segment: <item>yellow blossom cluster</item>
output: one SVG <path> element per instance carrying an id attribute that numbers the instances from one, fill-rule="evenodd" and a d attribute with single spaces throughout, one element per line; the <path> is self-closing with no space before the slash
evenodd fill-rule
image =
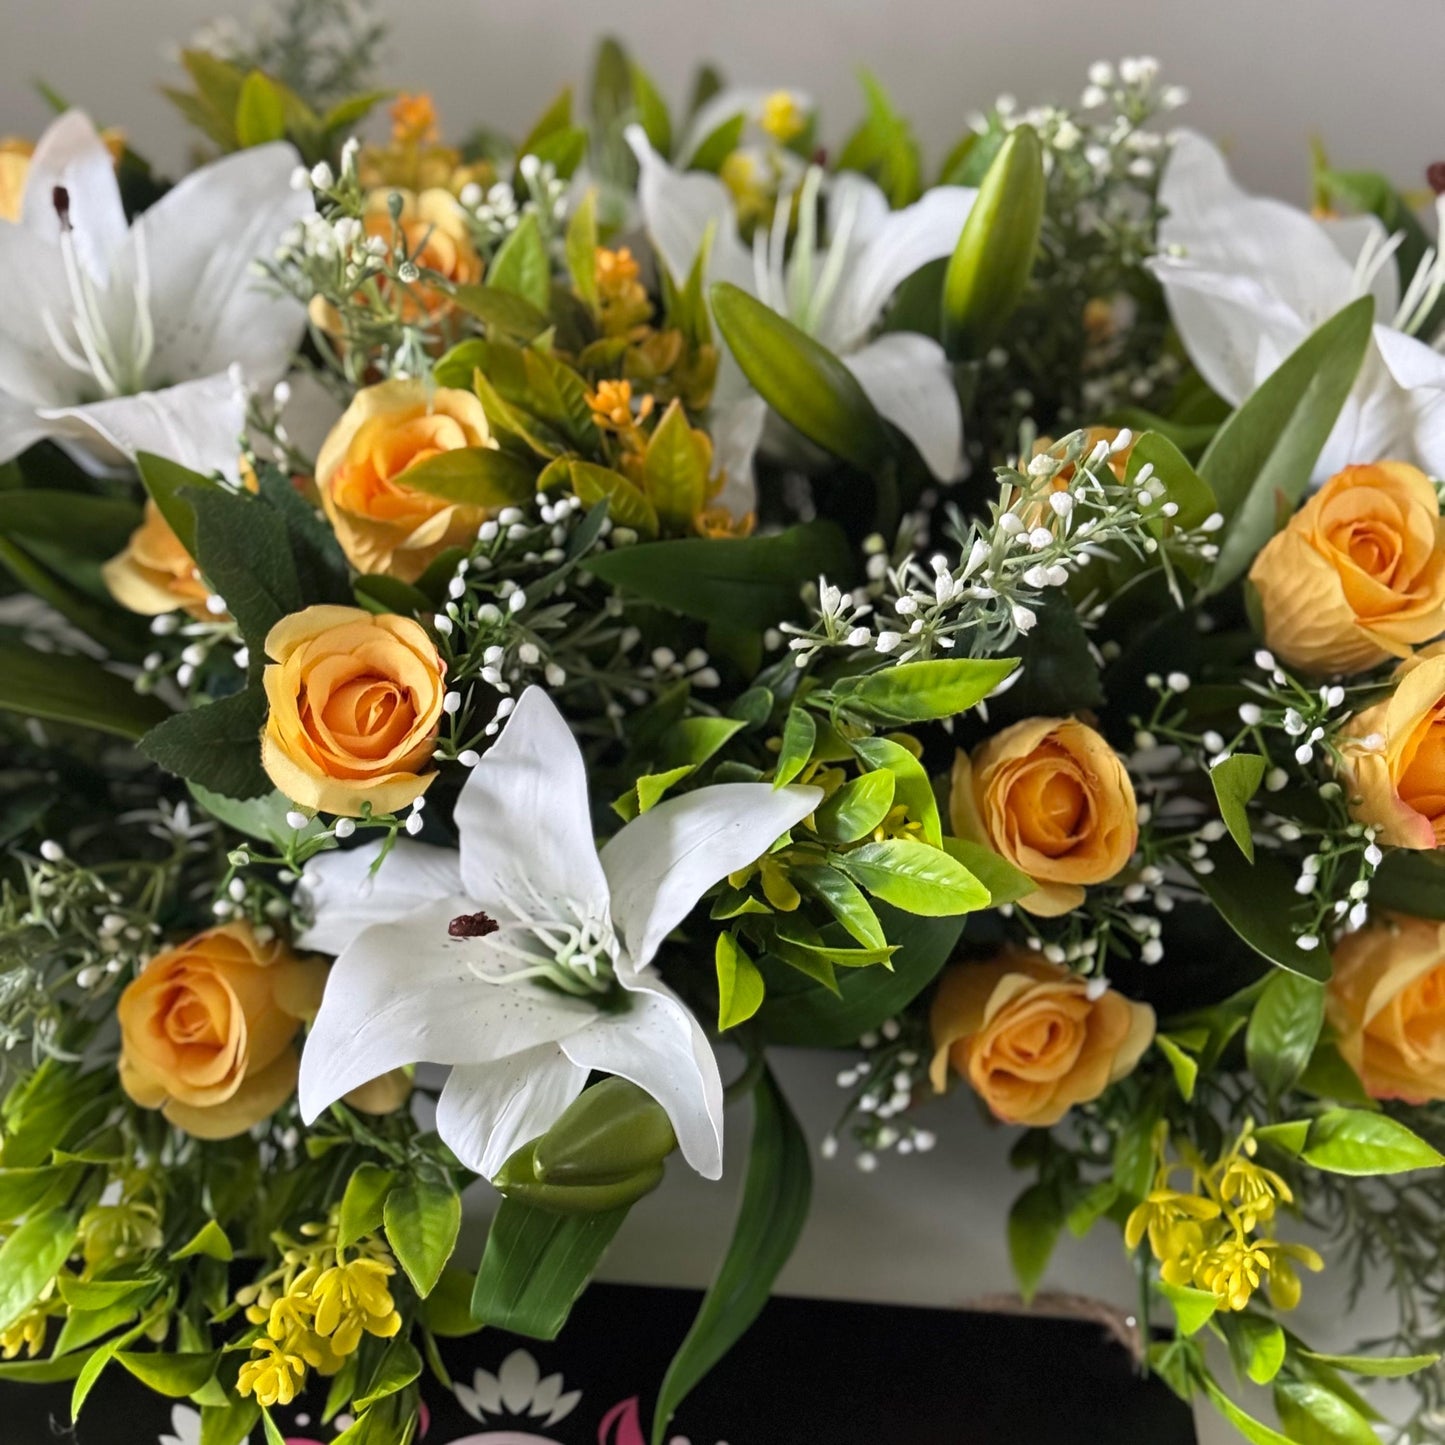
<path id="1" fill-rule="evenodd" d="M 384 1339 L 396 1335 L 402 1324 L 388 1284 L 396 1269 L 390 1254 L 380 1240 L 370 1235 L 343 1249 L 339 1242 L 335 1212 L 327 1223 L 304 1226 L 301 1240 L 282 1239 L 282 1264 L 266 1278 L 239 1291 L 237 1297 L 251 1323 L 265 1328 L 252 1345 L 252 1356 L 239 1372 L 238 1387 L 241 1395 L 253 1395 L 263 1407 L 289 1404 L 303 1387 L 309 1368 L 326 1377 L 337 1373 L 367 1333 Z"/>
<path id="2" fill-rule="evenodd" d="M 1301 1288 L 1297 1264 L 1316 1272 L 1323 1268 L 1323 1258 L 1308 1246 L 1280 1242 L 1270 1231 L 1279 1205 L 1294 1202 L 1289 1184 L 1276 1172 L 1255 1162 L 1258 1145 L 1249 1123 L 1229 1151 L 1215 1163 L 1206 1162 L 1189 1144 L 1179 1144 L 1180 1159 L 1171 1162 L 1167 1156 L 1167 1130 L 1161 1129 L 1157 1144 L 1158 1166 L 1151 1191 L 1127 1218 L 1125 1233 L 1126 1246 L 1135 1250 L 1146 1237 L 1165 1284 L 1209 1291 L 1221 1311 L 1242 1311 L 1262 1286 L 1276 1309 L 1291 1310 L 1299 1303 Z M 1175 1176 L 1185 1171 L 1189 1176 L 1188 1188 L 1175 1187 Z"/>

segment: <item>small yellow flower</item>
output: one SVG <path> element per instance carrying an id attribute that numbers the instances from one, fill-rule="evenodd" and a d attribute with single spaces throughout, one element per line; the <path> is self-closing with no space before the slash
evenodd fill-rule
<path id="1" fill-rule="evenodd" d="M 1271 1268 L 1271 1253 L 1260 1242 L 1250 1239 L 1242 1230 L 1223 1239 L 1209 1250 L 1196 1271 L 1196 1281 L 1199 1286 L 1212 1292 L 1220 1308 L 1231 1311 L 1243 1311 Z"/>
<path id="2" fill-rule="evenodd" d="M 1313 1272 L 1319 1273 L 1324 1267 L 1324 1260 L 1316 1250 L 1304 1245 L 1266 1240 L 1262 1246 L 1270 1255 L 1271 1265 L 1268 1283 L 1268 1292 L 1271 1303 L 1279 1310 L 1292 1310 L 1298 1305 L 1302 1290 L 1298 1273 L 1294 1266 L 1296 1262 Z"/>
<path id="3" fill-rule="evenodd" d="M 806 117 L 794 94 L 785 90 L 779 90 L 765 97 L 759 118 L 760 128 L 780 145 L 786 145 L 802 133 L 806 125 Z"/>
<path id="4" fill-rule="evenodd" d="M 705 508 L 697 514 L 694 525 L 697 532 L 702 537 L 716 539 L 740 538 L 750 536 L 756 525 L 756 513 L 751 511 L 737 517 L 723 505 Z"/>
<path id="5" fill-rule="evenodd" d="M 1221 1196 L 1230 1202 L 1238 1213 L 1244 1230 L 1251 1232 L 1261 1223 L 1273 1218 L 1278 1202 L 1290 1203 L 1293 1199 L 1292 1191 L 1281 1176 L 1247 1158 L 1237 1155 L 1225 1162 L 1218 1185 Z"/>
<path id="6" fill-rule="evenodd" d="M 45 1346 L 48 1323 L 52 1310 L 48 1303 L 38 1303 L 21 1315 L 6 1329 L 0 1333 L 0 1355 L 6 1360 L 14 1360 L 22 1351 L 29 1357 L 36 1357 Z"/>
<path id="7" fill-rule="evenodd" d="M 340 1355 L 349 1355 L 357 1348 L 363 1331 L 384 1338 L 396 1335 L 401 1322 L 387 1283 L 393 1271 L 389 1265 L 375 1259 L 361 1258 L 337 1264 L 321 1272 L 308 1291 L 316 1306 L 313 1328 L 317 1335 L 330 1339 L 334 1350 Z"/>
<path id="8" fill-rule="evenodd" d="M 634 400 L 632 385 L 628 380 L 602 380 L 588 396 L 588 403 L 595 422 L 602 429 L 622 434 L 632 432 L 636 425 L 652 414 L 655 399 L 648 393 Z"/>
<path id="9" fill-rule="evenodd" d="M 1170 1248 L 1172 1233 L 1180 1224 L 1189 1221 L 1207 1221 L 1217 1219 L 1221 1212 L 1219 1204 L 1200 1195 L 1184 1193 L 1167 1187 L 1167 1171 L 1161 1171 L 1164 1184 L 1156 1180 L 1156 1186 L 1130 1214 L 1126 1222 L 1125 1241 L 1129 1250 L 1135 1250 L 1147 1232 L 1152 1253 L 1162 1261 L 1178 1251 Z"/>
<path id="10" fill-rule="evenodd" d="M 254 1342 L 252 1348 L 259 1353 L 241 1367 L 238 1378 L 238 1391 L 242 1396 L 253 1395 L 263 1408 L 289 1405 L 299 1392 L 305 1380 L 306 1364 L 300 1356 L 289 1352 L 268 1338 L 263 1337 Z"/>

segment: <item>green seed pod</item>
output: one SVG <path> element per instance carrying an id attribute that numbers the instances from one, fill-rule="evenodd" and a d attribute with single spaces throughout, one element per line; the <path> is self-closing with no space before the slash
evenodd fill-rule
<path id="1" fill-rule="evenodd" d="M 659 1165 L 676 1147 L 676 1139 L 666 1112 L 647 1092 L 623 1078 L 609 1077 L 583 1092 L 536 1142 L 535 1163 L 537 1178 L 545 1183 L 571 1186 L 614 1183 Z"/>
<path id="2" fill-rule="evenodd" d="M 1022 124 L 1009 135 L 985 174 L 946 271 L 943 296 L 943 342 L 951 359 L 976 361 L 996 339 L 1023 296 L 1032 268 L 1047 196 L 1041 144 L 1034 128 Z"/>
<path id="3" fill-rule="evenodd" d="M 643 1167 L 634 1173 L 605 1183 L 560 1183 L 545 1181 L 538 1176 L 535 1154 L 538 1141 L 532 1141 L 514 1153 L 506 1162 L 493 1181 L 494 1186 L 510 1200 L 563 1215 L 603 1213 L 630 1205 L 660 1185 L 664 1172 L 661 1161 Z"/>

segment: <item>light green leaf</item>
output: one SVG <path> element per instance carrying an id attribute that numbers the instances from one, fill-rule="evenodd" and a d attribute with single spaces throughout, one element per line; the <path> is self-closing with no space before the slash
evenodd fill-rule
<path id="1" fill-rule="evenodd" d="M 913 723 L 952 718 L 963 713 L 991 694 L 1018 667 L 1015 659 L 958 659 L 913 662 L 890 667 L 837 685 L 834 690 L 852 708 L 859 708 L 886 722 Z"/>
<path id="2" fill-rule="evenodd" d="M 241 148 L 260 146 L 284 138 L 286 131 L 285 102 L 275 85 L 260 70 L 252 70 L 241 85 L 234 119 L 235 135 Z"/>
<path id="3" fill-rule="evenodd" d="M 835 862 L 853 881 L 877 898 L 912 913 L 936 917 L 966 913 L 989 905 L 988 892 L 962 864 L 940 849 L 911 839 L 898 838 L 866 843 L 837 857 Z"/>
<path id="4" fill-rule="evenodd" d="M 1334 1369 L 1374 1378 L 1401 1378 L 1434 1367 L 1442 1358 L 1437 1354 L 1424 1354 L 1412 1356 L 1382 1357 L 1351 1355 L 1332 1355 L 1301 1349 L 1300 1353 L 1304 1358 Z"/>
<path id="5" fill-rule="evenodd" d="M 542 335 L 552 324 L 547 315 L 521 296 L 489 285 L 462 285 L 456 287 L 451 297 L 457 307 L 480 320 L 487 326 L 489 339 L 495 331 L 499 337 L 528 342 Z"/>
<path id="6" fill-rule="evenodd" d="M 1236 1313 L 1225 1316 L 1223 1323 L 1232 1358 L 1237 1370 L 1257 1385 L 1268 1385 L 1277 1375 L 1284 1362 L 1287 1350 L 1287 1340 L 1283 1329 L 1274 1321 L 1264 1316 L 1248 1313 Z"/>
<path id="7" fill-rule="evenodd" d="M 466 1337 L 476 1333 L 479 1327 L 471 1314 L 470 1302 L 475 1285 L 475 1277 L 471 1272 L 450 1264 L 443 1272 L 438 1283 L 420 1309 L 420 1321 L 431 1333 L 441 1338 L 455 1338 Z"/>
<path id="8" fill-rule="evenodd" d="M 529 212 L 506 239 L 493 260 L 488 272 L 488 283 L 493 287 L 519 296 L 540 311 L 546 311 L 550 300 L 551 274 L 550 264 L 535 216 Z"/>
<path id="9" fill-rule="evenodd" d="M 136 1306 L 155 1290 L 162 1278 L 158 1275 L 132 1280 L 79 1280 L 63 1274 L 57 1278 L 58 1294 L 74 1311 L 83 1312 L 105 1310 L 124 1305 Z"/>
<path id="10" fill-rule="evenodd" d="M 1254 1132 L 1254 1138 L 1293 1156 L 1298 1156 L 1306 1145 L 1311 1121 L 1301 1119 L 1260 1126 Z"/>
<path id="11" fill-rule="evenodd" d="M 537 480 L 535 470 L 508 453 L 489 447 L 468 447 L 442 451 L 407 468 L 398 478 L 404 485 L 453 503 L 490 509 L 521 504 L 533 498 Z"/>
<path id="12" fill-rule="evenodd" d="M 46 721 L 82 725 L 135 741 L 171 714 L 165 704 L 155 697 L 138 694 L 129 681 L 86 657 L 38 651 L 21 642 L 0 641 L 0 708 Z"/>
<path id="13" fill-rule="evenodd" d="M 753 388 L 785 420 L 814 443 L 870 475 L 881 470 L 890 460 L 893 445 L 884 423 L 859 382 L 837 357 L 778 313 L 730 283 L 718 282 L 710 290 L 714 318 L 725 342 Z"/>
<path id="14" fill-rule="evenodd" d="M 943 848 L 973 874 L 990 894 L 990 907 L 997 908 L 1020 899 L 1037 890 L 1037 883 L 986 845 L 955 837 L 945 837 L 941 840 Z"/>
<path id="15" fill-rule="evenodd" d="M 811 714 L 802 706 L 795 704 L 790 708 L 784 724 L 779 755 L 773 778 L 773 787 L 779 788 L 793 781 L 810 760 L 816 737 L 816 724 Z"/>
<path id="16" fill-rule="evenodd" d="M 942 846 L 942 826 L 931 780 L 920 762 L 908 748 L 890 738 L 875 737 L 855 740 L 853 750 L 872 769 L 889 771 L 894 777 L 894 802 L 903 805 L 910 818 L 922 825 L 924 841 L 936 849 Z"/>
<path id="17" fill-rule="evenodd" d="M 199 1256 L 203 1256 L 229 1263 L 234 1257 L 234 1250 L 225 1232 L 215 1219 L 211 1219 L 203 1226 L 190 1241 L 172 1254 L 172 1261 Z"/>
<path id="18" fill-rule="evenodd" d="M 589 508 L 606 500 L 609 510 L 608 514 L 614 525 L 630 528 L 646 540 L 655 539 L 659 530 L 659 515 L 652 502 L 630 479 L 617 471 L 575 458 L 560 459 L 554 466 L 566 465 L 574 494 Z"/>
<path id="19" fill-rule="evenodd" d="M 1302 1445 L 1379 1445 L 1379 1437 L 1366 1419 L 1345 1400 L 1318 1381 L 1296 1378 L 1283 1378 L 1276 1383 L 1274 1392 L 1275 1404 L 1281 1422 L 1291 1438 Z"/>
<path id="20" fill-rule="evenodd" d="M 420 1297 L 427 1298 L 454 1250 L 461 1222 L 461 1199 L 450 1183 L 419 1179 L 395 1187 L 385 1196 L 384 1215 L 386 1236 L 394 1254 Z"/>
<path id="21" fill-rule="evenodd" d="M 679 400 L 674 399 L 649 439 L 644 458 L 644 477 L 647 496 L 656 509 L 660 521 L 674 531 L 691 530 L 694 519 L 704 508 L 708 495 L 711 447 L 705 433 L 694 431 Z"/>
<path id="22" fill-rule="evenodd" d="M 1250 1416 L 1234 1403 L 1207 1374 L 1202 1377 L 1203 1388 L 1217 1411 L 1227 1421 L 1252 1445 L 1299 1445 L 1293 1441 Z"/>
<path id="23" fill-rule="evenodd" d="M 770 1072 L 764 1068 L 754 1088 L 754 1125 L 741 1204 L 726 1256 L 698 1311 L 698 1315 L 668 1369 L 661 1386 L 651 1436 L 652 1445 L 661 1445 L 675 1410 L 756 1319 L 767 1300 L 775 1278 L 792 1251 L 807 1216 L 811 1193 L 810 1148 Z"/>
<path id="24" fill-rule="evenodd" d="M 596 214 L 596 188 L 589 187 L 574 208 L 568 222 L 565 239 L 565 253 L 569 272 L 577 295 L 589 309 L 595 312 L 598 302 L 598 293 L 596 280 L 598 232 Z"/>
<path id="25" fill-rule="evenodd" d="M 202 1405 L 200 1445 L 242 1445 L 250 1440 L 252 1431 L 261 1414 L 260 1408 L 253 1397 L 233 1398 L 224 1405 Z"/>
<path id="26" fill-rule="evenodd" d="M 981 358 L 1001 332 L 1022 299 L 1032 271 L 1046 198 L 1042 148 L 1036 131 L 1027 124 L 1017 126 L 1005 140 L 983 178 L 945 274 L 943 298 L 943 340 L 951 358 Z"/>
<path id="27" fill-rule="evenodd" d="M 32 1305 L 60 1270 L 75 1243 L 75 1220 L 66 1210 L 56 1209 L 34 1216 L 23 1223 L 0 1245 L 0 1330 L 7 1329 Z"/>
<path id="28" fill-rule="evenodd" d="M 1301 1155 L 1306 1163 L 1328 1172 L 1357 1176 L 1386 1175 L 1445 1165 L 1445 1157 L 1403 1124 L 1381 1113 L 1338 1108 L 1328 1110 L 1312 1121 L 1309 1136 Z"/>
<path id="29" fill-rule="evenodd" d="M 1173 1285 L 1161 1280 L 1156 1282 L 1155 1286 L 1160 1295 L 1168 1301 L 1174 1312 L 1180 1332 L 1186 1336 L 1193 1336 L 1214 1316 L 1218 1307 L 1218 1302 L 1212 1292 L 1195 1288 Z"/>
<path id="30" fill-rule="evenodd" d="M 1266 769 L 1266 761 L 1262 756 L 1250 754 L 1233 754 L 1212 765 L 1209 773 L 1222 818 L 1232 837 L 1249 862 L 1254 861 L 1254 847 L 1247 806 L 1258 790 Z"/>
<path id="31" fill-rule="evenodd" d="M 1015 1201 L 1008 1216 L 1007 1233 L 1011 1265 L 1025 1303 L 1030 1302 L 1046 1270 L 1064 1223 L 1065 1214 L 1057 1189 L 1037 1182 L 1024 1191 Z"/>
<path id="32" fill-rule="evenodd" d="M 1325 992 L 1322 983 L 1280 970 L 1269 979 L 1251 1013 L 1245 1039 L 1247 1065 L 1271 1098 L 1277 1099 L 1294 1086 L 1303 1073 L 1318 1041 L 1324 1020 Z"/>
<path id="33" fill-rule="evenodd" d="M 1226 521 L 1219 540 L 1220 554 L 1204 590 L 1216 593 L 1241 574 L 1274 531 L 1281 498 L 1291 508 L 1301 496 L 1363 363 L 1374 318 L 1374 298 L 1364 295 L 1322 325 L 1273 372 L 1222 426 L 1199 465 L 1200 476 L 1212 487 Z"/>
<path id="34" fill-rule="evenodd" d="M 844 874 L 828 864 L 796 864 L 790 869 L 789 878 L 802 892 L 821 901 L 848 933 L 864 947 L 877 950 L 887 947 L 888 943 L 876 913 L 863 894 Z"/>
<path id="35" fill-rule="evenodd" d="M 814 830 L 824 841 L 835 844 L 853 843 L 872 832 L 887 815 L 894 802 L 894 775 L 885 768 L 863 774 L 840 786 L 817 809 L 814 816 Z"/>
<path id="36" fill-rule="evenodd" d="M 1100 1218 L 1113 1208 L 1119 1197 L 1119 1187 L 1113 1179 L 1104 1179 L 1095 1184 L 1069 1208 L 1064 1224 L 1073 1236 L 1081 1239 L 1087 1236 Z"/>
<path id="37" fill-rule="evenodd" d="M 367 1393 L 353 1403 L 358 1413 L 366 1410 L 379 1401 L 402 1390 L 420 1376 L 423 1366 L 421 1356 L 408 1338 L 398 1337 L 391 1342 L 368 1386 Z"/>
<path id="38" fill-rule="evenodd" d="M 221 1352 L 173 1353 L 157 1351 L 116 1352 L 115 1360 L 151 1391 L 166 1397 L 176 1399 L 187 1397 L 199 1390 L 214 1376 Z"/>
<path id="39" fill-rule="evenodd" d="M 345 1250 L 365 1236 L 375 1233 L 383 1225 L 385 1200 L 395 1182 L 395 1172 L 367 1161 L 356 1168 L 348 1181 L 339 1207 L 338 1226 L 338 1245 Z"/>
<path id="40" fill-rule="evenodd" d="M 1170 1065 L 1178 1091 L 1186 1102 L 1192 1101 L 1199 1071 L 1198 1061 L 1182 1049 L 1175 1041 L 1164 1034 L 1157 1034 L 1155 1043 Z"/>
<path id="41" fill-rule="evenodd" d="M 719 933 L 715 947 L 715 960 L 719 993 L 719 1009 L 718 1030 L 722 1032 L 751 1018 L 763 1002 L 765 991 L 762 974 L 732 933 Z"/>
<path id="42" fill-rule="evenodd" d="M 285 1438 L 274 1422 L 269 1412 L 263 1409 L 261 1415 L 266 1445 L 286 1445 Z"/>

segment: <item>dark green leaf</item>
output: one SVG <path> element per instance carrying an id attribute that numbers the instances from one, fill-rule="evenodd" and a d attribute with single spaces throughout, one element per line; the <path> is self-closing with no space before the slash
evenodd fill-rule
<path id="1" fill-rule="evenodd" d="M 169 716 L 169 709 L 156 697 L 138 694 L 129 681 L 85 657 L 54 653 L 42 653 L 20 642 L 0 641 L 0 708 L 48 721 L 77 724 L 135 740 Z"/>
<path id="2" fill-rule="evenodd" d="M 1044 1274 L 1063 1225 L 1065 1213 L 1056 1188 L 1037 1182 L 1024 1191 L 1013 1204 L 1008 1217 L 1007 1230 L 1010 1261 L 1022 1295 L 1026 1303 L 1031 1300 Z"/>
<path id="3" fill-rule="evenodd" d="M 142 519 L 139 509 L 129 500 L 68 491 L 34 488 L 7 492 L 0 510 L 0 531 L 6 535 L 52 544 L 71 554 L 104 560 L 121 551 Z"/>
<path id="4" fill-rule="evenodd" d="M 224 599 L 228 610 L 235 619 L 251 649 L 253 669 L 263 665 L 265 638 L 275 624 L 305 605 L 284 520 L 278 512 L 260 499 L 223 492 L 191 489 L 186 497 L 196 516 L 195 541 L 197 563 L 210 586 Z"/>
<path id="5" fill-rule="evenodd" d="M 1397 849 L 1389 850 L 1371 882 L 1370 897 L 1372 906 L 1435 920 L 1445 920 L 1445 855 L 1433 850 Z"/>
<path id="6" fill-rule="evenodd" d="M 223 488 L 213 479 L 193 471 L 167 458 L 140 451 L 136 460 L 143 485 L 160 512 L 189 554 L 194 558 L 196 554 L 195 530 L 196 518 L 188 500 L 189 494 L 196 490 L 223 492 Z"/>
<path id="7" fill-rule="evenodd" d="M 1291 873 L 1278 859 L 1261 855 L 1251 864 L 1233 846 L 1212 851 L 1213 871 L 1196 875 L 1198 884 L 1227 924 L 1256 952 L 1279 967 L 1321 982 L 1331 975 L 1331 959 L 1323 943 L 1311 951 L 1299 948 L 1297 938 L 1312 922 L 1294 889 Z"/>
<path id="8" fill-rule="evenodd" d="M 69 576 L 44 562 L 30 550 L 8 536 L 0 535 L 0 564 L 23 589 L 47 604 L 69 622 L 99 643 L 108 653 L 121 660 L 138 658 L 146 647 L 146 634 L 140 620 L 118 609 L 114 604 L 101 602 Z"/>
<path id="9" fill-rule="evenodd" d="M 1037 890 L 1036 882 L 997 853 L 981 844 L 954 837 L 945 837 L 942 841 L 943 848 L 965 867 L 988 890 L 990 897 L 989 906 L 996 908 L 1015 901 Z"/>
<path id="10" fill-rule="evenodd" d="M 1218 509 L 1212 489 L 1195 471 L 1174 442 L 1156 431 L 1148 431 L 1137 438 L 1130 451 L 1126 477 L 1132 485 L 1146 466 L 1152 469 L 1151 480 L 1156 477 L 1165 487 L 1163 502 L 1172 502 L 1179 510 L 1170 520 L 1160 516 L 1150 522 L 1156 536 L 1164 536 L 1171 527 L 1184 530 L 1196 528 Z"/>
<path id="11" fill-rule="evenodd" d="M 138 745 L 141 752 L 164 769 L 229 798 L 243 799 L 259 797 L 273 791 L 273 785 L 261 765 L 259 737 L 266 713 L 266 698 L 258 685 L 242 692 L 173 716 L 143 735 Z"/>
<path id="12" fill-rule="evenodd" d="M 807 1216 L 811 1193 L 811 1172 L 808 1142 L 767 1068 L 763 1069 L 754 1088 L 755 1111 L 753 1133 L 741 1205 L 730 1244 L 717 1275 L 703 1299 L 697 1317 L 669 1367 L 660 1388 L 652 1432 L 652 1445 L 660 1445 L 677 1407 L 748 1329 L 766 1302 L 776 1276 L 791 1253 Z"/>

